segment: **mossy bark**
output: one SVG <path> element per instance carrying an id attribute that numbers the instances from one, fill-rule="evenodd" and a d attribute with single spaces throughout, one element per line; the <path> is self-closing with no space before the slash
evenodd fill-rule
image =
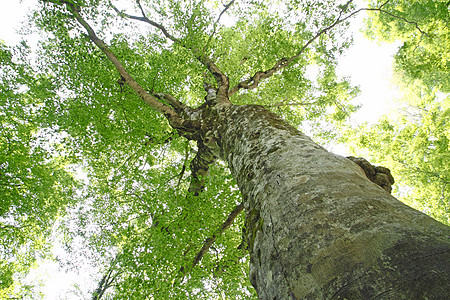
<path id="1" fill-rule="evenodd" d="M 251 259 L 249 276 L 261 299 L 445 299 L 450 289 L 450 228 L 402 203 L 368 179 L 360 168 L 348 159 L 329 152 L 273 114 L 259 106 L 232 106 L 224 108 L 219 112 L 214 134 L 216 140 L 214 152 L 227 162 L 244 198 L 247 219 L 245 231 Z"/>

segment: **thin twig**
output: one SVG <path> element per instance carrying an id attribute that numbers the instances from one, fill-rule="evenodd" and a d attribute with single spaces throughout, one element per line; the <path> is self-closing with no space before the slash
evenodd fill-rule
<path id="1" fill-rule="evenodd" d="M 146 18 L 146 15 L 144 11 L 140 2 L 140 0 L 136 0 L 136 2 L 144 18 L 145 16 Z"/>
<path id="2" fill-rule="evenodd" d="M 218 19 L 216 21 L 213 26 L 213 31 L 210 35 L 208 40 L 205 45 L 203 49 L 203 53 L 205 53 L 215 33 L 216 33 L 217 25 L 219 22 L 223 14 L 234 4 L 235 0 L 231 0 L 227 5 L 224 5 L 224 9 L 222 11 L 219 15 Z"/>
<path id="3" fill-rule="evenodd" d="M 125 13 L 122 11 L 118 10 L 118 8 L 112 4 L 111 0 L 109 0 L 109 3 L 112 8 L 118 13 L 118 15 L 122 17 L 144 22 L 149 24 L 154 27 L 158 28 L 167 38 L 174 42 L 179 43 L 181 43 L 179 39 L 170 34 L 166 28 L 160 24 L 153 21 L 147 18 L 141 6 L 139 1 L 137 1 L 143 15 L 144 16 L 140 17 L 132 15 Z"/>
<path id="4" fill-rule="evenodd" d="M 272 68 L 265 71 L 259 71 L 255 73 L 252 77 L 246 80 L 242 81 L 232 88 L 230 89 L 229 94 L 230 96 L 237 92 L 238 90 L 243 89 L 252 89 L 256 88 L 259 84 L 261 80 L 271 77 L 275 73 L 281 69 L 286 67 L 290 65 L 295 59 L 299 58 L 310 45 L 315 42 L 315 40 L 335 27 L 341 23 L 345 21 L 359 13 L 363 11 L 376 11 L 387 14 L 391 16 L 402 20 L 410 24 L 414 24 L 417 30 L 428 37 L 430 36 L 421 29 L 416 22 L 410 21 L 405 18 L 397 16 L 393 14 L 382 9 L 389 1 L 384 2 L 379 8 L 362 8 L 355 11 L 343 18 L 341 18 L 343 14 L 349 5 L 353 0 L 349 0 L 341 9 L 339 15 L 334 22 L 330 25 L 322 29 L 318 32 L 307 42 L 300 49 L 298 53 L 288 59 L 287 58 L 283 58 L 276 62 Z"/>
<path id="5" fill-rule="evenodd" d="M 317 102 L 288 102 L 287 99 L 285 100 L 271 104 L 269 107 L 273 107 L 290 106 L 304 106 L 313 105 Z"/>
<path id="6" fill-rule="evenodd" d="M 217 94 L 218 101 L 224 103 L 230 103 L 228 99 L 229 81 L 228 77 L 222 72 L 210 58 L 205 55 L 203 51 L 193 46 L 189 46 L 184 43 L 179 39 L 169 33 L 167 29 L 162 25 L 147 18 L 144 13 L 142 17 L 130 15 L 118 10 L 111 2 L 111 0 L 108 0 L 111 6 L 120 16 L 135 20 L 144 22 L 152 26 L 157 28 L 169 39 L 174 42 L 179 44 L 183 47 L 191 51 L 196 59 L 206 67 L 214 77 L 218 85 L 218 90 Z"/>

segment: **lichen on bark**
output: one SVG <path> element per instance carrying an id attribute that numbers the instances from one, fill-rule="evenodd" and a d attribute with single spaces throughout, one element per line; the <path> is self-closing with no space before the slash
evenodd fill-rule
<path id="1" fill-rule="evenodd" d="M 381 291 L 394 298 L 416 298 L 443 295 L 447 282 L 439 276 L 442 260 L 448 265 L 449 228 L 406 206 L 369 180 L 361 168 L 346 158 L 330 153 L 275 115 L 259 106 L 231 106 L 220 111 L 215 128 L 217 137 L 218 155 L 226 161 L 243 195 L 246 212 L 246 235 L 250 257 L 250 277 L 260 299 L 323 299 L 333 298 L 363 299 L 380 296 Z M 435 286 L 418 288 L 408 280 L 411 276 L 418 277 L 417 271 L 428 281 L 434 282 Z M 434 253 L 426 259 L 424 252 Z"/>

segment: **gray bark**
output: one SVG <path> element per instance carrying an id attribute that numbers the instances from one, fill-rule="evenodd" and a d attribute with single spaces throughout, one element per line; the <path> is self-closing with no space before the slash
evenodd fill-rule
<path id="1" fill-rule="evenodd" d="M 246 213 L 246 237 L 250 254 L 250 279 L 261 299 L 446 299 L 450 290 L 450 231 L 448 227 L 405 205 L 368 179 L 360 168 L 350 160 L 329 152 L 273 114 L 258 106 L 233 106 L 222 108 L 219 112 L 219 120 L 209 134 L 215 138 L 215 143 L 210 143 L 211 150 L 227 162 L 243 196 Z"/>

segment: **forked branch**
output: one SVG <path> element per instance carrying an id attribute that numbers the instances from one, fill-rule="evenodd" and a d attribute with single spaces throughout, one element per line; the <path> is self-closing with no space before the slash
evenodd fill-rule
<path id="1" fill-rule="evenodd" d="M 90 39 L 107 57 L 113 64 L 126 83 L 127 83 L 134 92 L 138 94 L 145 103 L 157 111 L 163 114 L 168 120 L 171 126 L 185 132 L 194 131 L 199 128 L 199 124 L 196 122 L 182 119 L 171 107 L 166 105 L 143 89 L 126 70 L 124 66 L 104 42 L 98 37 L 93 29 L 84 19 L 80 14 L 81 8 L 69 2 L 63 2 L 76 19 L 86 30 Z"/>
<path id="2" fill-rule="evenodd" d="M 94 291 L 92 299 L 95 300 L 100 300 L 103 296 L 106 290 L 111 287 L 118 276 L 122 274 L 122 272 L 117 272 L 113 276 L 115 266 L 116 266 L 118 260 L 118 256 L 112 261 L 111 265 L 104 276 L 102 278 L 98 285 L 97 289 Z"/>
<path id="3" fill-rule="evenodd" d="M 214 77 L 218 85 L 218 100 L 222 102 L 229 102 L 228 98 L 229 80 L 228 78 L 204 52 L 205 49 L 202 50 L 196 47 L 187 45 L 183 41 L 172 35 L 168 31 L 164 26 L 154 21 L 149 19 L 146 15 L 141 5 L 139 0 L 136 1 L 141 11 L 142 16 L 136 16 L 128 14 L 120 10 L 112 4 L 111 0 L 109 0 L 110 5 L 120 16 L 134 20 L 144 22 L 158 29 L 162 32 L 164 36 L 173 42 L 178 44 L 187 49 L 191 51 L 196 59 L 205 66 Z M 235 2 L 233 0 L 226 6 L 219 17 Z"/>
<path id="4" fill-rule="evenodd" d="M 330 30 L 354 15 L 352 14 L 342 19 L 342 15 L 353 0 L 349 0 L 346 4 L 341 7 L 339 15 L 334 22 L 330 25 L 322 29 L 318 32 L 309 40 L 305 43 L 295 55 L 289 58 L 283 58 L 276 62 L 273 67 L 265 71 L 259 71 L 255 73 L 252 77 L 239 83 L 230 90 L 229 93 L 230 96 L 236 92 L 241 89 L 253 89 L 257 87 L 261 81 L 270 77 L 278 71 L 290 65 L 295 59 L 299 58 L 312 43 L 322 35 L 326 33 Z"/>
<path id="5" fill-rule="evenodd" d="M 217 24 L 218 24 L 223 14 L 234 4 L 235 0 L 233 0 L 228 3 L 229 4 L 224 5 L 224 8 L 219 15 L 213 26 L 213 31 L 210 35 L 208 40 L 203 49 L 203 53 L 205 53 L 213 37 L 216 32 L 217 28 Z"/>
<path id="6" fill-rule="evenodd" d="M 194 259 L 192 264 L 192 268 L 196 266 L 207 252 L 219 236 L 225 232 L 225 230 L 229 228 L 233 222 L 236 217 L 240 214 L 244 208 L 244 206 L 242 202 L 241 204 L 237 205 L 230 213 L 227 218 L 224 222 L 220 227 L 217 233 L 206 239 L 201 249 L 196 255 Z"/>
<path id="7" fill-rule="evenodd" d="M 139 0 L 136 1 L 141 11 L 142 15 L 141 17 L 128 14 L 124 12 L 119 10 L 116 6 L 112 4 L 111 0 L 108 1 L 110 5 L 116 12 L 121 17 L 135 20 L 144 22 L 158 29 L 170 40 L 176 43 L 180 43 L 180 40 L 169 33 L 167 29 L 162 25 L 147 18 Z"/>

